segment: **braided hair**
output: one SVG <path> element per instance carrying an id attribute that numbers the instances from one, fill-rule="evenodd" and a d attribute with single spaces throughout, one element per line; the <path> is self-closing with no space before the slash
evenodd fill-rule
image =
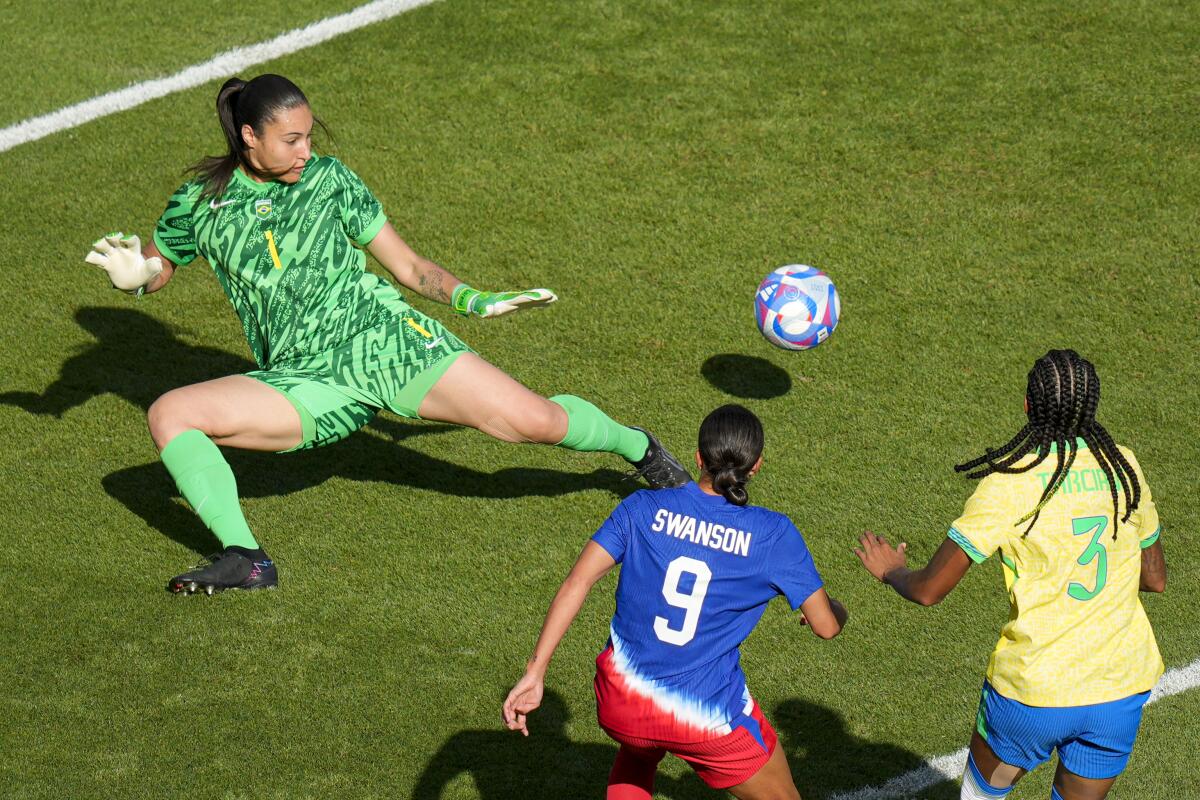
<path id="1" fill-rule="evenodd" d="M 700 425 L 698 448 L 705 472 L 711 477 L 714 489 L 733 505 L 744 506 L 748 501 L 746 483 L 763 450 L 764 434 L 761 422 L 751 411 L 737 404 L 727 404 L 712 411 Z"/>
<path id="2" fill-rule="evenodd" d="M 1118 484 L 1124 494 L 1125 514 L 1119 521 L 1126 521 L 1139 504 L 1141 488 L 1135 472 L 1108 432 L 1095 418 L 1100 395 L 1100 382 L 1093 365 L 1072 350 L 1052 350 L 1036 361 L 1029 374 L 1026 394 L 1028 422 L 1008 443 L 997 449 L 987 449 L 984 455 L 954 467 L 957 472 L 968 472 L 967 477 L 977 479 L 993 473 L 1023 473 L 1039 465 L 1054 451 L 1057 457 L 1055 469 L 1036 507 L 1014 524 L 1018 525 L 1031 520 L 1022 535 L 1027 535 L 1037 521 L 1041 511 L 1067 477 L 1077 453 L 1076 438 L 1081 438 L 1091 450 L 1107 479 L 1113 503 L 1113 538 L 1116 538 L 1119 511 Z M 1034 460 L 1022 466 L 1017 464 L 1030 454 L 1037 455 Z"/>

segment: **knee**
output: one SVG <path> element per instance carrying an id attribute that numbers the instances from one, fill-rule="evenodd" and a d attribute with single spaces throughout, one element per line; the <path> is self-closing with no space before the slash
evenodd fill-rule
<path id="1" fill-rule="evenodd" d="M 566 436 L 567 420 L 566 412 L 561 406 L 538 396 L 538 402 L 532 403 L 514 421 L 514 427 L 524 440 L 534 442 L 548 444 L 557 444 Z"/>
<path id="2" fill-rule="evenodd" d="M 177 389 L 166 393 L 153 402 L 147 412 L 147 421 L 150 433 L 155 443 L 160 450 L 175 437 L 186 430 L 202 427 L 189 411 L 189 405 L 183 392 Z"/>

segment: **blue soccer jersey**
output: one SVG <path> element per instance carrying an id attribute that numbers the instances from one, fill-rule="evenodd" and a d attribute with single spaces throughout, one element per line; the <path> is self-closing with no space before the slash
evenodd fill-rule
<path id="1" fill-rule="evenodd" d="M 677 489 L 636 492 L 620 504 L 592 538 L 622 565 L 609 645 L 598 659 L 596 687 L 601 726 L 626 735 L 666 741 L 687 742 L 727 735 L 736 727 L 759 728 L 749 713 L 753 706 L 739 662 L 739 649 L 775 595 L 784 595 L 794 610 L 823 585 L 801 534 L 785 515 L 759 507 L 734 505 L 690 483 Z"/>

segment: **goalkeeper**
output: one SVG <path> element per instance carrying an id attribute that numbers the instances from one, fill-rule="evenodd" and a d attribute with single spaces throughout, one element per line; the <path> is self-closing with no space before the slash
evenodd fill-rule
<path id="1" fill-rule="evenodd" d="M 616 423 L 590 402 L 567 394 L 544 399 L 477 355 L 444 326 L 407 305 L 394 287 L 365 269 L 365 247 L 401 285 L 466 315 L 492 317 L 551 304 L 557 297 L 546 289 L 499 293 L 478 291 L 412 250 L 388 222 L 378 201 L 354 173 L 333 157 L 314 155 L 311 148 L 312 112 L 302 91 L 279 75 L 261 75 L 247 82 L 234 77 L 221 87 L 215 104 L 229 152 L 203 159 L 169 201 L 144 252 L 137 237 L 111 234 L 96 242 L 86 261 L 105 270 L 115 287 L 138 296 L 163 289 L 177 269 L 201 256 L 208 261 L 239 317 L 259 369 L 174 389 L 158 398 L 148 410 L 149 431 L 181 493 L 220 542 L 224 550 L 208 564 L 170 579 L 168 589 L 179 594 L 276 586 L 277 569 L 250 530 L 240 508 L 235 479 L 218 446 L 282 452 L 335 443 L 369 422 L 382 407 L 404 416 L 468 425 L 504 441 L 545 443 L 580 451 L 607 451 L 623 456 L 652 487 L 678 486 L 690 480 L 687 471 L 648 432 Z"/>

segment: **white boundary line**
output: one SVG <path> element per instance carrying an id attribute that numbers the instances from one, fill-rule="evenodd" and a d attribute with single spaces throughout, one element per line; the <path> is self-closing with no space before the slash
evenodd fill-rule
<path id="1" fill-rule="evenodd" d="M 30 118 L 0 130 L 0 153 L 13 148 L 121 111 L 128 110 L 154 99 L 203 84 L 215 79 L 231 76 L 243 69 L 322 43 L 359 28 L 388 19 L 437 0 L 375 0 L 348 12 L 321 20 L 304 27 L 287 32 L 273 39 L 224 52 L 203 63 L 194 65 L 168 77 L 149 80 L 78 103 L 41 116 Z"/>
<path id="2" fill-rule="evenodd" d="M 923 766 L 892 779 L 879 786 L 871 786 L 845 793 L 833 795 L 829 800 L 890 800 L 909 797 L 940 782 L 960 778 L 964 769 L 968 751 L 965 747 L 952 753 L 930 758 Z M 1200 685 L 1200 658 L 1186 666 L 1168 670 L 1162 677 L 1152 692 L 1148 704 L 1185 691 Z"/>

